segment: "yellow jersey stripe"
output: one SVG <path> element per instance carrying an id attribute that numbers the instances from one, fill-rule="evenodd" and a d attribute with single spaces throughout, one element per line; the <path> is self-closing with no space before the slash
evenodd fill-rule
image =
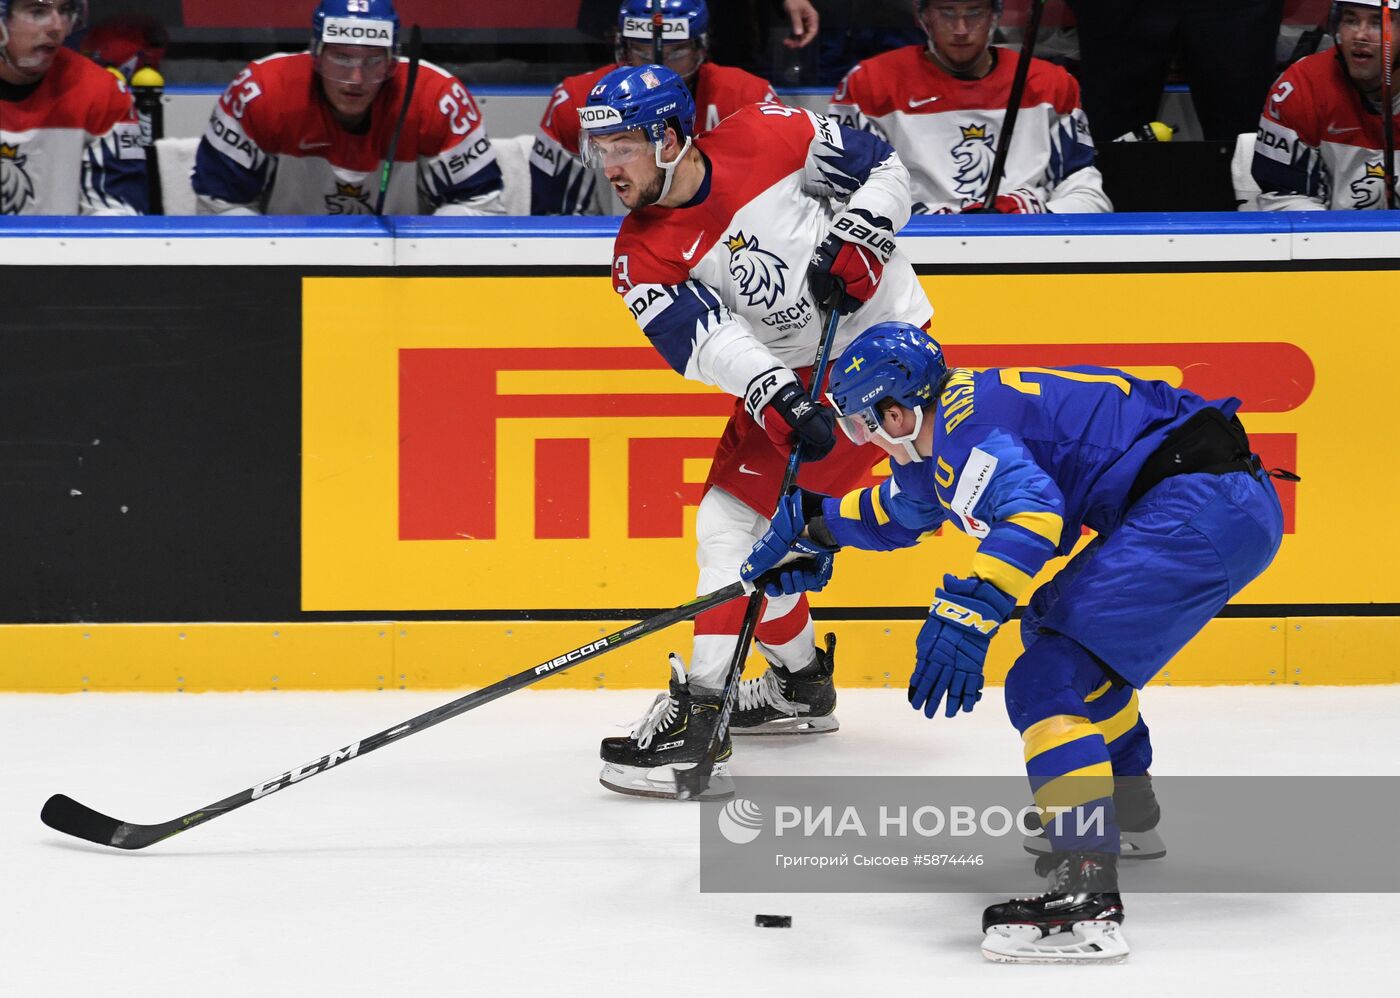
<path id="1" fill-rule="evenodd" d="M 1085 703 L 1092 702 L 1100 698 L 1112 688 L 1112 680 L 1108 681 L 1085 697 Z"/>
<path id="2" fill-rule="evenodd" d="M 1032 577 L 1019 569 L 997 558 L 979 551 L 973 557 L 971 570 L 973 575 L 992 584 L 1012 597 L 1019 597 L 1031 587 Z"/>
<path id="3" fill-rule="evenodd" d="M 1042 809 L 1042 825 L 1047 825 L 1054 821 L 1055 809 L 1069 809 L 1098 799 L 1112 797 L 1114 787 L 1111 761 L 1105 761 L 1071 771 L 1044 784 L 1034 795 L 1036 805 Z"/>
<path id="4" fill-rule="evenodd" d="M 883 507 L 880 495 L 880 488 L 877 486 L 870 489 L 870 495 L 873 510 L 877 524 L 882 525 L 889 523 L 890 517 Z"/>
<path id="5" fill-rule="evenodd" d="M 1023 734 L 1024 750 L 1024 759 L 1028 762 L 1034 757 L 1080 738 L 1100 733 L 1099 728 L 1085 717 L 1070 715 L 1057 715 L 1031 725 Z"/>
<path id="6" fill-rule="evenodd" d="M 1062 517 L 1054 513 L 1027 511 L 1013 514 L 1007 517 L 1007 521 L 1015 524 L 1045 539 L 1058 548 L 1064 528 Z"/>
<path id="7" fill-rule="evenodd" d="M 1102 733 L 1106 743 L 1110 743 L 1125 734 L 1136 725 L 1139 718 L 1139 705 L 1137 691 L 1135 690 L 1124 708 L 1105 720 L 1098 722 L 1096 726 Z"/>
<path id="8" fill-rule="evenodd" d="M 845 519 L 859 521 L 861 517 L 860 512 L 860 498 L 865 489 L 852 491 L 843 497 L 839 506 L 840 515 Z"/>

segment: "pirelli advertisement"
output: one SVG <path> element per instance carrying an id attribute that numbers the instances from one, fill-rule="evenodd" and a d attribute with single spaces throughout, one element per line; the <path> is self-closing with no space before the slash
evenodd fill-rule
<path id="1" fill-rule="evenodd" d="M 302 608 L 315 611 L 493 609 L 595 610 L 675 604 L 693 594 L 693 519 L 711 454 L 733 400 L 673 373 L 645 341 L 604 279 L 520 277 L 309 279 L 303 293 Z M 1335 329 L 1334 274 L 1198 273 L 927 277 L 923 280 L 937 311 L 933 327 L 953 364 L 970 367 L 1098 364 L 1168 381 L 1212 399 L 1237 394 L 1253 444 L 1268 466 L 1296 470 L 1303 484 L 1280 483 L 1288 534 L 1275 565 L 1243 595 L 1245 603 L 1317 605 L 1400 601 L 1400 585 L 1385 569 L 1399 553 L 1395 530 L 1377 529 L 1362 559 L 1336 527 L 1376 457 L 1364 428 L 1383 424 L 1374 370 Z M 885 556 L 846 551 L 818 605 L 873 609 L 890 606 L 888 578 L 926 579 L 930 591 L 944 572 L 966 572 L 972 540 L 947 530 L 916 548 Z"/>
<path id="2" fill-rule="evenodd" d="M 0 579 L 0 689 L 442 688 L 484 684 L 695 595 L 695 517 L 711 455 L 733 400 L 673 373 L 640 333 L 602 269 L 150 267 L 10 267 L 0 339 L 9 361 L 0 375 L 1 536 L 11 568 Z M 1393 511 L 1400 469 L 1391 458 L 1400 345 L 1371 304 L 1400 296 L 1400 271 L 1297 263 L 1129 269 L 1120 265 L 926 268 L 921 278 L 936 309 L 932 330 L 958 367 L 1109 365 L 1213 397 L 1239 396 L 1241 418 L 1267 466 L 1296 471 L 1301 484 L 1279 483 L 1287 529 L 1278 559 L 1158 677 L 1172 683 L 1347 683 L 1400 681 L 1400 532 Z M 886 555 L 842 552 L 832 584 L 812 599 L 818 623 L 842 637 L 841 683 L 902 686 L 914 635 L 944 572 L 966 573 L 973 541 L 947 528 L 918 547 Z M 686 624 L 547 681 L 552 685 L 657 687 L 667 649 L 685 650 L 690 629 Z M 1020 649 L 1014 627 L 994 640 L 987 676 L 996 683 Z M 71 280 L 82 280 L 89 309 L 59 308 Z M 1365 287 L 1349 311 L 1338 290 Z"/>

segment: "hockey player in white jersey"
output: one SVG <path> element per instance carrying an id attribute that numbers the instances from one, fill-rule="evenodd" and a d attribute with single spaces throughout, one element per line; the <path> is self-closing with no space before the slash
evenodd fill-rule
<path id="1" fill-rule="evenodd" d="M 823 326 L 823 309 L 845 312 L 835 338 L 838 351 L 863 325 L 894 317 L 925 327 L 933 312 L 910 265 L 895 247 L 894 235 L 909 218 L 908 174 L 885 141 L 798 108 L 771 103 L 747 106 L 704 135 L 694 137 L 694 103 L 680 76 L 659 66 L 618 68 L 596 83 L 579 114 L 584 158 L 600 168 L 628 211 L 616 240 L 612 281 L 651 343 L 679 374 L 735 395 L 736 406 L 717 448 L 696 521 L 701 593 L 732 583 L 753 542 L 767 528 L 791 446 L 802 446 L 805 459 L 799 483 L 826 482 L 828 492 L 865 480 L 884 452 L 837 437 L 830 408 L 815 403 L 820 388 L 804 389 Z M 619 793 L 672 798 L 676 792 L 672 766 L 696 763 L 708 745 L 745 610 L 739 601 L 698 616 L 689 670 L 673 655 L 670 694 L 660 695 L 629 737 L 604 739 L 602 783 Z M 731 726 L 734 734 L 835 731 L 832 637 L 818 650 L 805 596 L 770 599 L 756 629 L 757 642 L 771 668 L 760 677 L 743 681 Z M 727 735 L 708 797 L 730 794 Z"/>
<path id="2" fill-rule="evenodd" d="M 124 83 L 63 44 L 66 38 L 86 20 L 86 0 L 0 0 L 0 215 L 131 215 L 144 213 L 148 208 L 146 158 L 131 94 Z"/>
<path id="3" fill-rule="evenodd" d="M 990 45 L 1002 8 L 1002 0 L 912 0 L 915 16 L 927 36 L 927 44 L 896 49 L 857 64 L 837 87 L 827 112 L 845 126 L 872 131 L 891 142 L 910 172 L 915 213 L 950 214 L 982 207 L 1011 92 L 1016 62 L 1015 54 Z M 1016 214 L 1110 212 L 1113 208 L 1104 191 L 1077 83 L 1064 69 L 1039 59 L 1032 59 L 1005 165 L 1005 174 L 993 210 Z"/>

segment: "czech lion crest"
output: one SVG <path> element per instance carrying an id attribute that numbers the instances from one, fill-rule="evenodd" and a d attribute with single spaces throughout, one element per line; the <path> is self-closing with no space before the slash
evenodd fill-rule
<path id="1" fill-rule="evenodd" d="M 985 194 L 995 156 L 993 139 L 985 125 L 961 126 L 962 140 L 951 149 L 956 169 L 953 180 L 957 193 L 964 198 L 973 199 L 981 198 Z"/>
<path id="2" fill-rule="evenodd" d="M 788 267 L 780 257 L 760 247 L 756 237 L 747 237 L 741 230 L 727 238 L 725 244 L 730 252 L 729 272 L 748 306 L 770 309 L 785 292 L 785 273 Z"/>
<path id="3" fill-rule="evenodd" d="M 373 212 L 368 200 L 369 196 L 361 184 L 336 182 L 336 194 L 325 196 L 325 201 L 329 215 L 371 215 Z"/>
<path id="4" fill-rule="evenodd" d="M 1352 209 L 1371 209 L 1381 205 L 1384 186 L 1384 169 L 1381 161 L 1366 164 L 1364 176 L 1349 184 L 1353 200 Z"/>
<path id="5" fill-rule="evenodd" d="M 0 143 L 0 214 L 18 215 L 36 198 L 32 180 L 24 168 L 28 157 L 20 153 L 20 146 Z"/>

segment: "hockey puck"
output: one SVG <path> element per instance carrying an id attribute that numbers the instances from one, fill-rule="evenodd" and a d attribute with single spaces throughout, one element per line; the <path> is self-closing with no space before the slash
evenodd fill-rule
<path id="1" fill-rule="evenodd" d="M 792 916 L 788 915 L 776 915 L 756 914 L 754 920 L 755 926 L 759 927 L 776 928 L 790 928 L 792 925 Z"/>

